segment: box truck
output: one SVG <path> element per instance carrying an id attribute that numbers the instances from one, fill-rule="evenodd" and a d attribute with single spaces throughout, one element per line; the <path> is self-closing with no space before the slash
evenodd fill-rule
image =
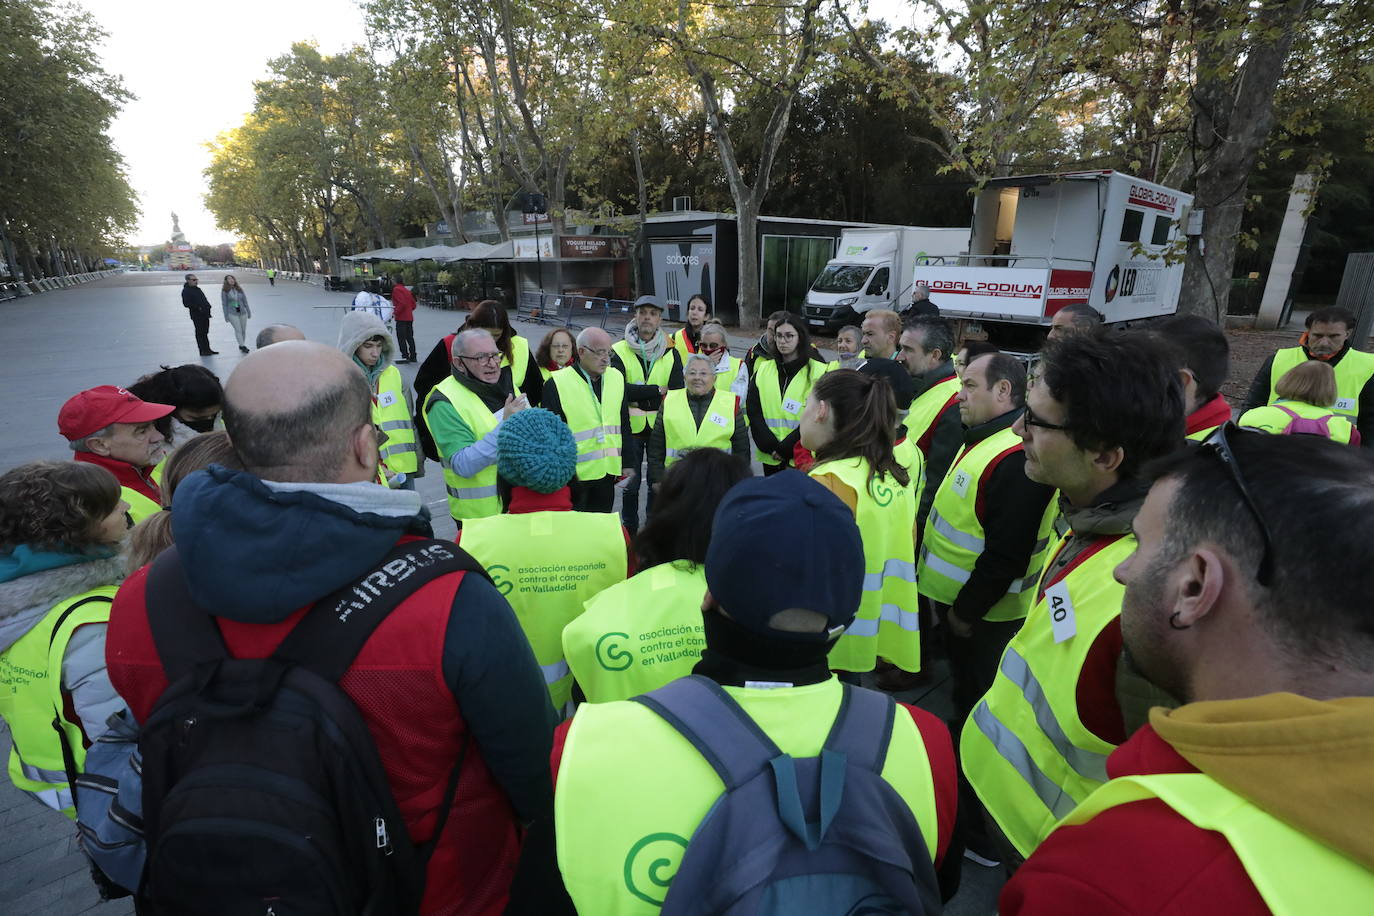
<path id="1" fill-rule="evenodd" d="M 965 228 L 892 227 L 844 229 L 835 256 L 830 260 L 808 290 L 803 307 L 803 316 L 813 331 L 833 332 L 843 325 L 860 323 L 863 313 L 875 308 L 902 311 L 912 300 L 913 271 L 917 265 L 926 262 L 929 252 L 958 253 L 967 243 L 970 231 Z"/>

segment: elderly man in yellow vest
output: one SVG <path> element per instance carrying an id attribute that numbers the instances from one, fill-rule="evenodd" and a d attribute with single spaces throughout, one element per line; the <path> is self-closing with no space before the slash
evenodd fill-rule
<path id="1" fill-rule="evenodd" d="M 573 507 L 581 511 L 608 512 L 613 510 L 617 479 L 627 479 L 635 471 L 625 463 L 624 444 L 632 432 L 625 376 L 611 365 L 611 336 L 600 328 L 586 328 L 576 338 L 577 358 L 571 366 L 555 371 L 546 383 L 541 396 L 541 406 L 562 417 L 572 432 L 578 451 L 576 476 L 571 485 Z"/>
<path id="2" fill-rule="evenodd" d="M 1115 571 L 1125 588 L 1121 623 L 1130 662 L 1186 704 L 1173 710 L 1154 708 L 1147 723 L 1106 761 L 1110 780 L 1068 815 L 1004 888 L 999 912 L 1018 915 L 1074 913 L 1356 914 L 1368 912 L 1374 897 L 1374 846 L 1367 826 L 1374 814 L 1368 763 L 1374 743 L 1374 639 L 1369 626 L 1369 596 L 1374 589 L 1374 461 L 1367 453 L 1314 437 L 1284 437 L 1237 430 L 1227 424 L 1205 443 L 1153 469 L 1155 481 L 1134 524 L 1139 546 Z"/>
<path id="3" fill-rule="evenodd" d="M 1111 572 L 1135 548 L 1130 526 L 1149 486 L 1138 477 L 1144 463 L 1178 449 L 1183 441 L 1182 389 L 1173 352 L 1152 335 L 1098 332 L 1049 341 L 1028 387 L 1025 409 L 1013 427 L 1024 442 L 1025 474 L 1032 480 L 1060 489 L 1060 508 L 1068 529 L 1051 549 L 1029 613 L 1004 652 L 992 686 L 967 719 L 961 734 L 961 761 L 968 780 L 1009 845 L 1001 843 L 1004 860 L 1027 856 L 1060 818 L 1106 780 L 1105 758 L 1145 716 L 1132 708 L 1147 687 L 1127 678 L 1119 663 L 1121 589 Z"/>
<path id="4" fill-rule="evenodd" d="M 729 391 L 716 388 L 715 361 L 700 352 L 688 357 L 685 372 L 686 388 L 668 392 L 651 431 L 648 443 L 648 469 L 651 488 L 656 489 L 666 470 L 693 448 L 714 448 L 729 452 L 748 463 L 750 443 L 746 419 L 740 408 L 740 399 Z"/>
<path id="5" fill-rule="evenodd" d="M 498 515 L 502 509 L 497 486 L 497 433 L 503 421 L 529 407 L 525 397 L 501 387 L 500 353 L 492 336 L 484 330 L 469 330 L 458 335 L 454 342 L 451 375 L 433 388 L 426 397 L 422 415 L 441 456 L 450 511 L 460 529 L 466 520 Z"/>
<path id="6" fill-rule="evenodd" d="M 947 322 L 937 317 L 921 317 L 908 322 L 901 332 L 896 358 L 914 379 L 917 393 L 910 406 L 905 424 L 908 437 L 921 449 L 926 461 L 927 483 L 918 512 L 918 523 L 923 525 L 938 487 L 962 442 L 962 430 L 957 402 L 959 383 L 952 361 L 955 351 L 954 331 Z"/>
<path id="7" fill-rule="evenodd" d="M 111 472 L 119 482 L 129 517 L 134 524 L 161 510 L 162 497 L 153 472 L 164 450 L 164 438 L 152 422 L 173 413 L 175 406 L 146 402 L 124 389 L 108 384 L 77 393 L 64 404 L 57 417 L 60 434 L 67 439 L 76 461 L 97 465 Z"/>

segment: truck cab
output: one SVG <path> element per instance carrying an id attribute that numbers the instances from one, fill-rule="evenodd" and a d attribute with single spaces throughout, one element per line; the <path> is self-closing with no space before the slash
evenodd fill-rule
<path id="1" fill-rule="evenodd" d="M 843 325 L 859 323 L 865 313 L 873 309 L 904 310 L 910 302 L 913 267 L 927 261 L 927 251 L 946 248 L 962 250 L 969 230 L 895 226 L 886 228 L 845 229 L 842 234 L 836 256 L 828 262 L 807 293 L 802 314 L 812 330 L 833 332 Z"/>

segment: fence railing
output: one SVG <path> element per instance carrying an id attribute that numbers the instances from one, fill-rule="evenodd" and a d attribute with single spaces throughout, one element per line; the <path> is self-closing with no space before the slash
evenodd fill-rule
<path id="1" fill-rule="evenodd" d="M 596 327 L 612 330 L 623 329 L 633 315 L 633 304 L 628 301 L 566 293 L 562 295 L 537 291 L 524 291 L 519 294 L 515 318 L 543 325 L 560 326 L 575 330 Z"/>
<path id="2" fill-rule="evenodd" d="M 119 270 L 103 270 L 57 277 L 42 278 L 32 281 L 13 281 L 0 284 L 0 301 L 25 297 L 40 293 L 69 288 L 116 274 Z"/>

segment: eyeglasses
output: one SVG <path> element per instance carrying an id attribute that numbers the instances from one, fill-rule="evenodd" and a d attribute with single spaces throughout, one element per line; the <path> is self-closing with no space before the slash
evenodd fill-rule
<path id="1" fill-rule="evenodd" d="M 1222 461 L 1259 527 L 1263 549 L 1262 556 L 1256 574 L 1256 580 L 1266 587 L 1271 584 L 1273 571 L 1272 550 L 1272 535 L 1244 477 L 1237 459 L 1227 438 L 1229 428 L 1233 433 L 1237 428 L 1229 421 L 1216 429 L 1200 446 L 1201 451 L 1214 454 Z"/>
<path id="2" fill-rule="evenodd" d="M 1036 416 L 1027 402 L 1024 406 L 1023 419 L 1026 426 L 1034 426 L 1050 430 L 1067 431 L 1071 428 L 1068 425 L 1051 423 Z"/>
<path id="3" fill-rule="evenodd" d="M 588 353 L 598 358 L 607 358 L 611 352 L 609 348 L 601 348 L 601 349 L 583 346 L 580 349 L 584 352 Z"/>
<path id="4" fill-rule="evenodd" d="M 483 364 L 490 365 L 494 365 L 499 363 L 501 356 L 500 351 L 487 353 L 470 356 L 460 355 L 459 358 L 465 360 L 471 360 Z"/>
<path id="5" fill-rule="evenodd" d="M 794 341 L 799 339 L 799 335 L 795 333 L 774 333 L 775 340 L 780 341 Z"/>

